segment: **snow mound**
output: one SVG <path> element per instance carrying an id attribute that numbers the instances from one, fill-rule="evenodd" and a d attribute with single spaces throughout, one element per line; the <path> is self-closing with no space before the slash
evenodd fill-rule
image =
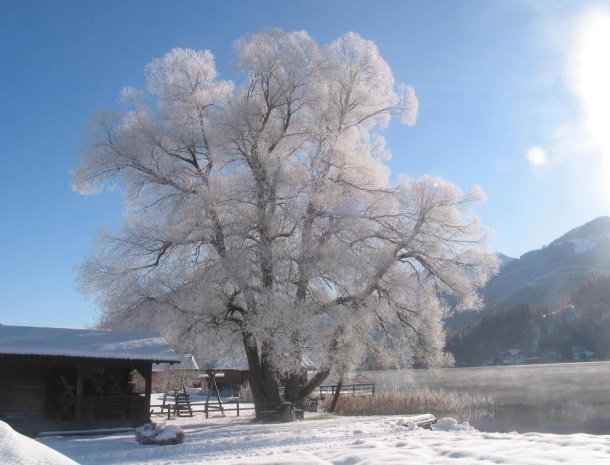
<path id="1" fill-rule="evenodd" d="M 135 432 L 136 439 L 139 443 L 148 445 L 152 444 L 161 445 L 170 445 L 183 444 L 185 436 L 183 430 L 179 427 L 175 425 L 164 426 L 157 424 L 151 422 L 137 428 Z"/>
<path id="2" fill-rule="evenodd" d="M 78 463 L 70 459 L 49 447 L 42 444 L 15 431 L 6 423 L 0 421 L 0 464 L 12 465 L 78 465 Z"/>
<path id="3" fill-rule="evenodd" d="M 432 431 L 468 431 L 473 432 L 477 430 L 467 422 L 459 423 L 453 418 L 446 417 L 438 420 L 436 424 L 432 425 Z"/>
<path id="4" fill-rule="evenodd" d="M 400 419 L 395 423 L 399 426 L 401 426 L 405 427 L 407 431 L 413 431 L 422 429 L 414 422 L 406 419 Z"/>
<path id="5" fill-rule="evenodd" d="M 155 437 L 156 442 L 165 444 L 172 443 L 176 444 L 184 442 L 184 434 L 183 430 L 179 427 L 174 425 L 171 425 L 166 427 L 158 434 Z"/>

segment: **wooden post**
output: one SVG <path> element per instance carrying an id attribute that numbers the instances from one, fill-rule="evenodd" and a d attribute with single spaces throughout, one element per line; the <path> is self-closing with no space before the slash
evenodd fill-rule
<path id="1" fill-rule="evenodd" d="M 343 378 L 341 377 L 338 381 L 336 387 L 336 391 L 333 386 L 333 396 L 330 407 L 329 406 L 328 412 L 330 413 L 334 413 L 341 393 L 343 382 Z"/>
<path id="2" fill-rule="evenodd" d="M 225 415 L 224 408 L 220 397 L 218 388 L 216 382 L 215 372 L 212 372 L 212 378 L 216 395 L 217 400 L 219 405 L 219 408 L 224 418 Z"/>
<path id="3" fill-rule="evenodd" d="M 209 371 L 207 372 L 208 378 L 207 383 L 208 387 L 206 400 L 205 405 L 205 413 L 206 419 L 208 419 L 209 413 L 208 414 L 209 407 L 210 391 L 212 387 L 211 382 L 212 379 Z"/>
<path id="4" fill-rule="evenodd" d="M 143 372 L 142 374 L 145 380 L 145 407 L 144 412 L 150 412 L 151 401 L 152 385 L 152 362 L 148 362 L 143 368 Z"/>
<path id="5" fill-rule="evenodd" d="M 216 374 L 215 370 L 207 370 L 206 373 L 208 377 L 208 390 L 204 410 L 206 414 L 207 419 L 209 410 L 220 410 L 223 416 L 226 416 L 224 410 L 224 409 L 219 393 L 215 378 Z M 209 403 L 210 403 L 211 392 L 212 388 L 215 392 L 215 395 L 218 403 L 218 407 L 214 406 L 214 405 L 210 407 Z"/>
<path id="6" fill-rule="evenodd" d="M 237 415 L 239 418 L 240 413 L 239 412 L 239 400 L 237 400 L 236 405 L 236 409 Z"/>
<path id="7" fill-rule="evenodd" d="M 82 421 L 83 394 L 84 376 L 84 369 L 80 365 L 77 369 L 76 399 L 75 413 L 75 417 L 76 421 Z"/>

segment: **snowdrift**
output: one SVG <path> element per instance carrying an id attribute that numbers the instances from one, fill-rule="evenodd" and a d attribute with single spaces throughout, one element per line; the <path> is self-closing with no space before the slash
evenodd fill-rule
<path id="1" fill-rule="evenodd" d="M 77 465 L 79 464 L 56 451 L 34 440 L 22 435 L 15 431 L 8 425 L 0 420 L 0 463 L 4 465 Z"/>

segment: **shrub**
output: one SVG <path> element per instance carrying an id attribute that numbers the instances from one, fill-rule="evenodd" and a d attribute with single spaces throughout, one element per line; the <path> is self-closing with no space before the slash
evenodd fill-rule
<path id="1" fill-rule="evenodd" d="M 180 427 L 173 425 L 167 426 L 156 424 L 151 422 L 137 428 L 136 427 L 135 434 L 137 442 L 148 445 L 152 444 L 159 445 L 171 445 L 182 444 L 184 441 L 185 435 L 183 431 Z"/>

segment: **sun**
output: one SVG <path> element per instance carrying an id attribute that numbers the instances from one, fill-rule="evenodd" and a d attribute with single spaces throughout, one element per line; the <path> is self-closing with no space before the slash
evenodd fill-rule
<path id="1" fill-rule="evenodd" d="M 532 146 L 534 147 L 530 147 L 526 153 L 526 158 L 531 165 L 537 167 L 535 166 L 540 166 L 546 163 L 547 159 L 547 155 L 546 151 L 542 148 L 537 146 Z"/>

